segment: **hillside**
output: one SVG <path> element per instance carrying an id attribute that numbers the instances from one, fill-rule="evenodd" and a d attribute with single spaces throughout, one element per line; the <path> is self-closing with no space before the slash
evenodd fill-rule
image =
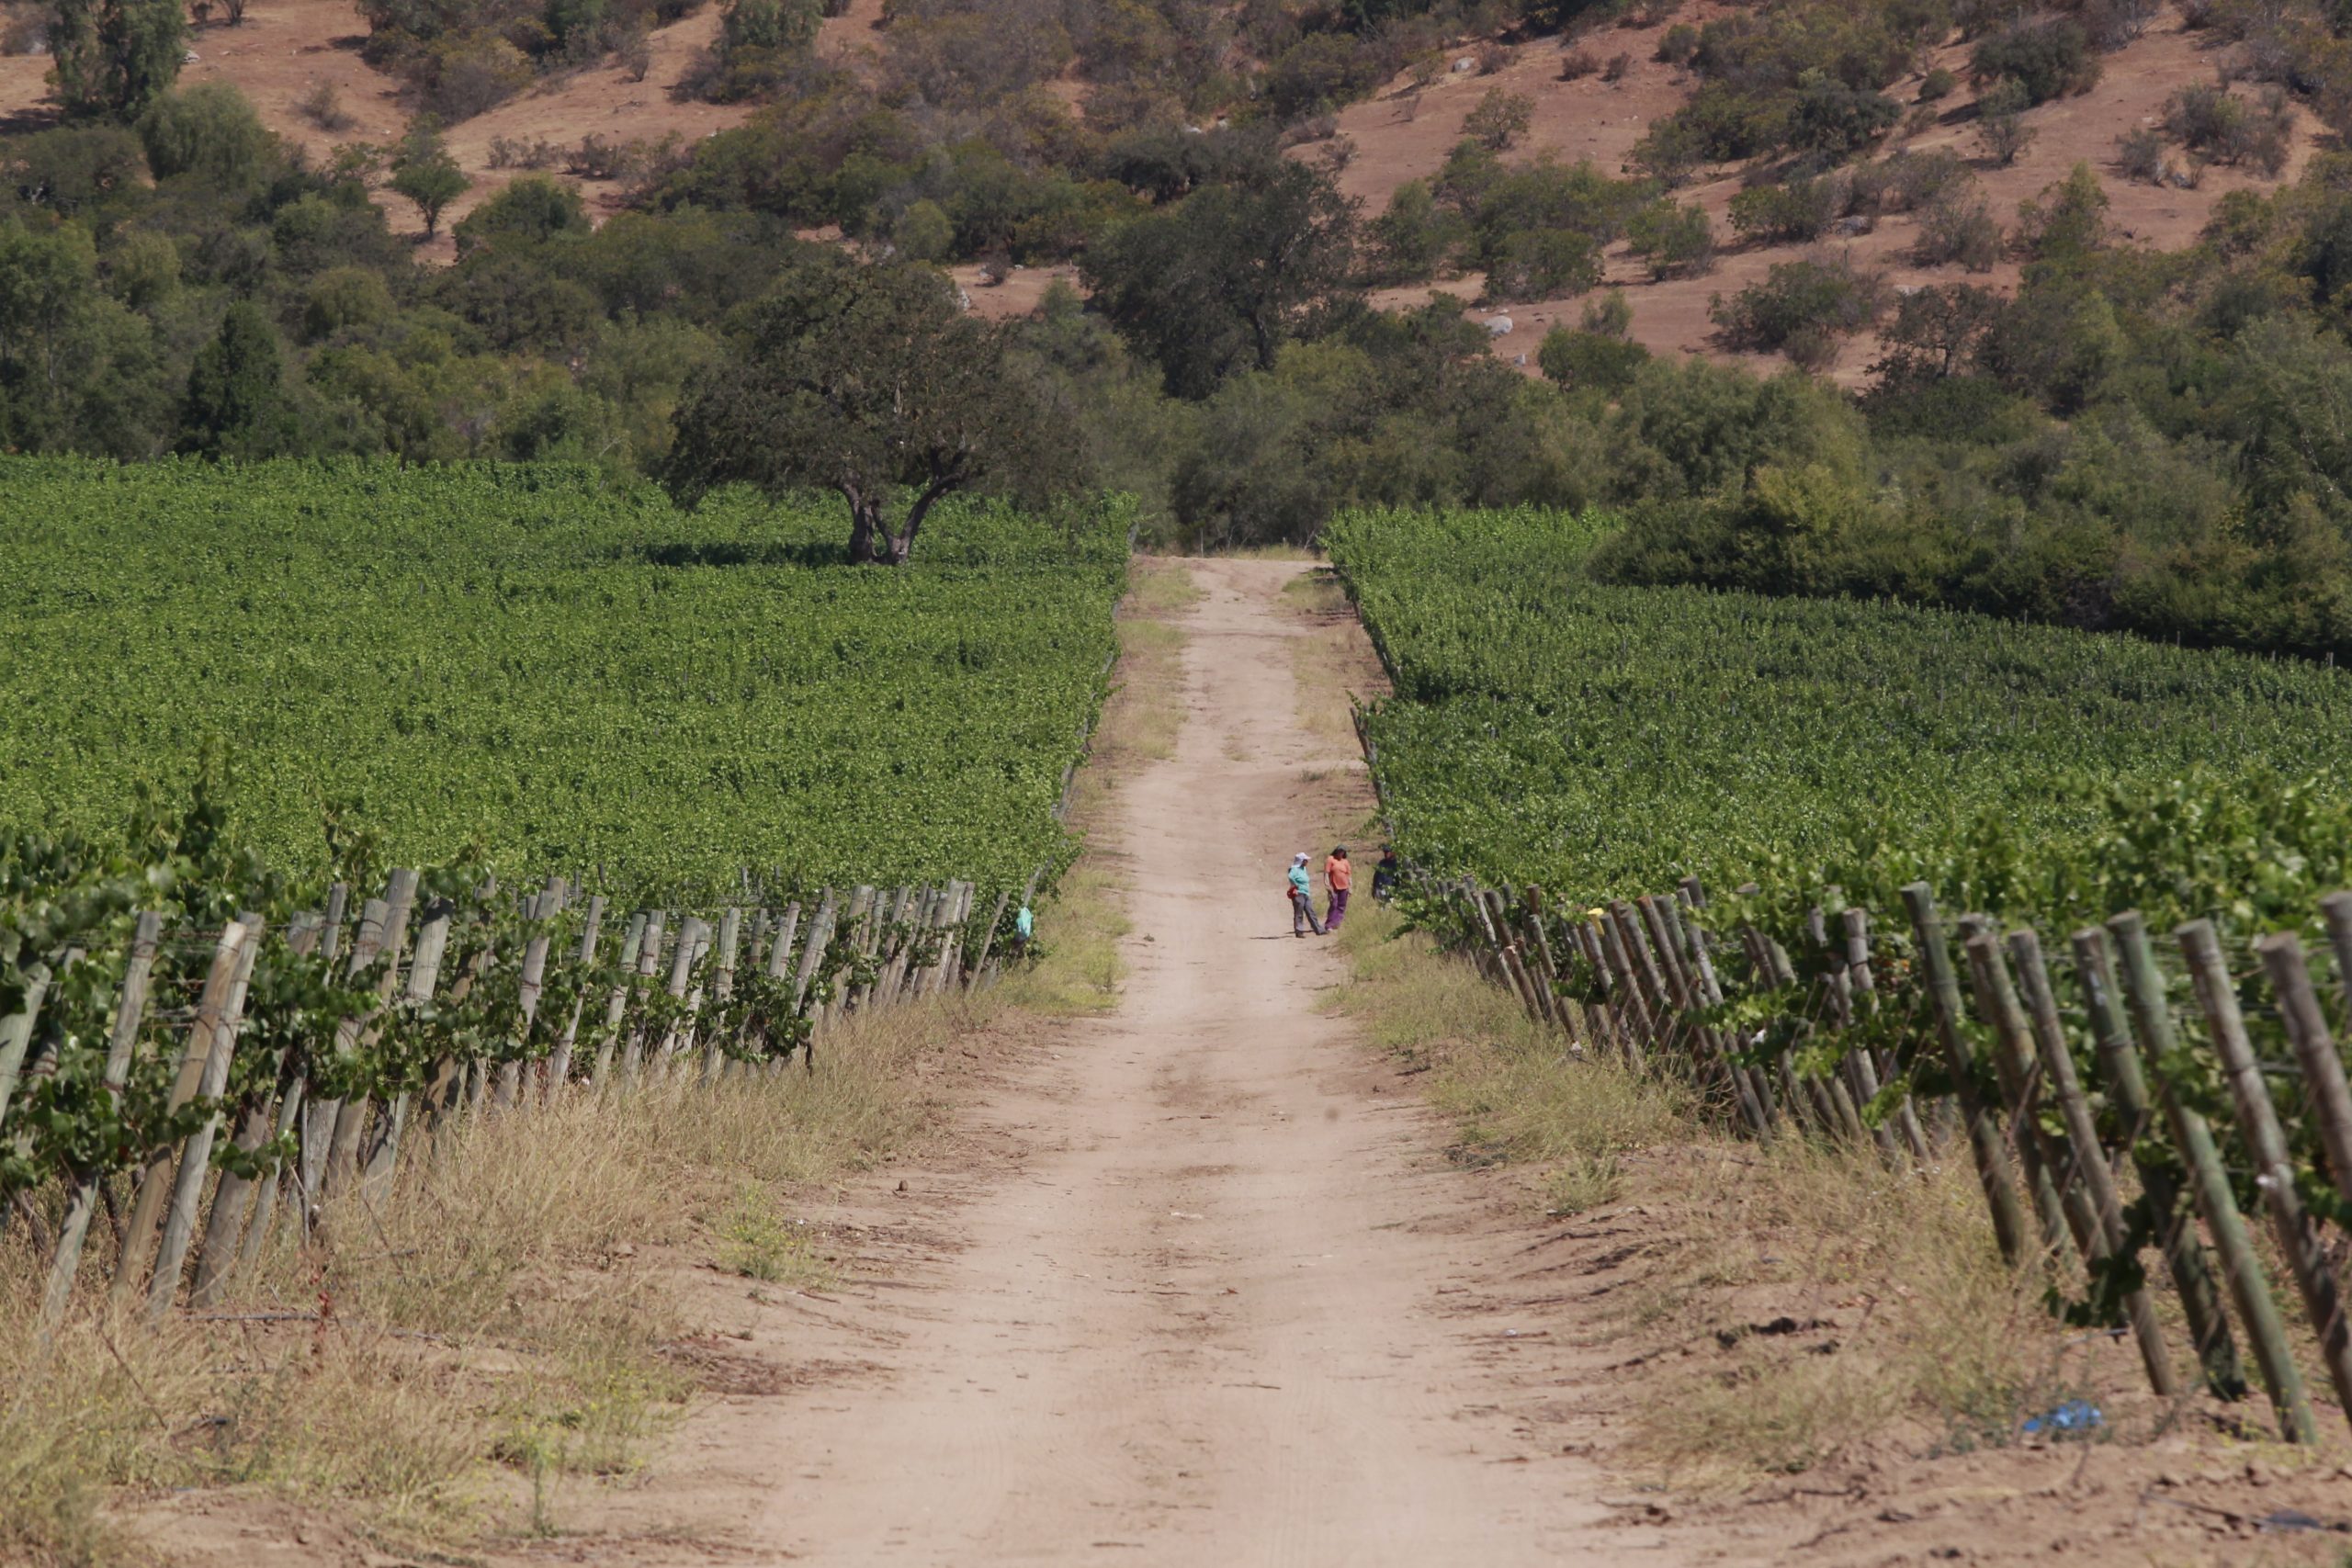
<path id="1" fill-rule="evenodd" d="M 2165 6 L 2142 37 L 2106 57 L 2099 81 L 2087 93 L 2028 109 L 2024 121 L 2038 134 L 2013 165 L 1999 167 L 1975 149 L 1976 95 L 1967 83 L 1969 45 L 1955 40 L 1935 49 L 1921 68 L 1884 89 L 1898 103 L 1913 104 L 1926 73 L 1941 66 L 1961 77 L 1959 88 L 1938 102 L 1932 126 L 1890 136 L 1878 155 L 1949 150 L 1967 159 L 1995 218 L 2009 223 L 2018 206 L 2087 161 L 2104 183 L 2116 239 L 2165 250 L 2191 243 L 2226 194 L 2245 187 L 2267 191 L 2297 178 L 2325 132 L 2306 107 L 2296 106 L 2290 158 L 2278 179 L 2217 164 L 2203 168 L 2195 189 L 2128 181 L 2114 168 L 2115 142 L 2129 130 L 2159 123 L 2167 98 L 2186 85 L 2214 81 L 2225 50 L 2214 33 L 2188 28 L 2177 6 Z M 1702 23 L 1727 7 L 1689 6 L 1654 26 L 1600 28 L 1577 45 L 1600 57 L 1623 52 L 1630 62 L 1621 81 L 1561 80 L 1562 41 L 1544 38 L 1508 48 L 1508 62 L 1491 75 L 1451 70 L 1423 90 L 1401 75 L 1374 97 L 1340 111 L 1336 133 L 1354 145 L 1339 174 L 1340 187 L 1372 214 L 1384 209 L 1400 184 L 1434 176 L 1464 136 L 1464 120 L 1491 89 L 1527 96 L 1535 106 L 1531 127 L 1510 156 L 1592 162 L 1607 174 L 1618 174 L 1652 122 L 1690 100 L 1691 73 L 1654 58 L 1668 26 Z M 1622 241 L 1607 250 L 1606 285 L 1623 289 L 1633 309 L 1632 337 L 1657 353 L 1692 353 L 1770 366 L 1771 357 L 1730 354 L 1714 344 L 1709 299 L 1738 292 L 1801 247 L 1734 243 L 1728 208 L 1745 184 L 1739 168 L 1713 168 L 1677 195 L 1706 211 L 1722 246 L 1707 275 L 1656 281 Z M 1884 273 L 1895 288 L 1962 281 L 2013 291 L 2020 267 L 2008 256 L 1980 275 L 1956 265 L 1919 266 L 1908 259 L 1918 232 L 1916 213 L 1881 215 L 1867 232 L 1825 243 Z M 1499 301 L 1515 330 L 1498 347 L 1532 366 L 1532 346 L 1553 323 L 1577 321 L 1580 299 L 1556 297 Z M 1375 297 L 1385 305 L 1420 304 L 1440 289 L 1475 299 L 1485 280 L 1475 271 L 1430 286 L 1385 289 Z M 1841 381 L 1861 380 L 1874 344 L 1867 335 L 1845 347 L 1835 370 Z"/>

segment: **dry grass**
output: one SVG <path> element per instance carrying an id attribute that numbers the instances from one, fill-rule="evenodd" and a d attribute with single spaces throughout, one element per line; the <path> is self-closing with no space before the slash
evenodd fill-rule
<path id="1" fill-rule="evenodd" d="M 2011 1442 L 2024 1416 L 2082 1394 L 2154 1431 L 2169 1413 L 2133 1394 L 2139 1371 L 2129 1348 L 2062 1330 L 2043 1308 L 2043 1276 L 2001 1264 L 1965 1153 L 1926 1173 L 1890 1171 L 1873 1154 L 1784 1140 L 1768 1147 L 1728 1138 L 1705 1121 L 1688 1089 L 1568 1053 L 1560 1037 L 1530 1024 L 1513 998 L 1367 899 L 1338 939 L 1352 973 L 1332 1005 L 1360 1021 L 1370 1042 L 1427 1070 L 1430 1097 L 1458 1120 L 1458 1160 L 1525 1165 L 1531 1201 L 1559 1215 L 1635 1202 L 1642 1251 L 1629 1283 L 1608 1293 L 1601 1333 L 1628 1350 L 1693 1350 L 1647 1363 L 1654 1383 L 1634 1402 L 1624 1461 L 1679 1488 L 1726 1490 L 1830 1463 L 1851 1449 L 1893 1438 L 1926 1452 Z M 1752 1325 L 1782 1318 L 1819 1325 L 1815 1332 L 1756 1335 Z"/>
<path id="2" fill-rule="evenodd" d="M 327 1506 L 390 1545 L 447 1553 L 486 1535 L 554 1529 L 567 1484 L 635 1471 L 682 1409 L 689 1386 L 660 1352 L 687 1331 L 652 1248 L 790 1283 L 822 1269 L 785 1217 L 796 1190 L 866 1165 L 919 1134 L 937 1113 L 921 1088 L 924 1068 L 1001 1003 L 959 997 L 854 1020 L 826 1044 L 817 1070 L 736 1079 L 707 1089 L 684 1082 L 601 1101 L 584 1093 L 548 1110 L 468 1119 L 413 1143 L 383 1190 L 332 1206 L 311 1246 L 282 1232 L 212 1319 L 181 1316 L 153 1331 L 138 1314 L 107 1314 L 95 1255 L 77 1314 L 44 1357 L 28 1331 L 40 1269 L 21 1238 L 0 1260 L 0 1379 L 11 1392 L 0 1416 L 0 1562 L 62 1565 L 132 1561 L 137 1552 L 107 1516 L 120 1489 L 239 1487 Z"/>

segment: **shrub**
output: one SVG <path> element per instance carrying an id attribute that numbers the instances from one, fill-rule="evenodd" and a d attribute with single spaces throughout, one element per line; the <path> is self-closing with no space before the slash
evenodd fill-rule
<path id="1" fill-rule="evenodd" d="M 2251 104 L 2216 85 L 2199 83 L 2182 89 L 2168 101 L 2165 113 L 2165 130 L 2190 152 L 2232 165 L 2251 165 L 2275 178 L 2288 160 L 2292 122 L 2292 111 L 2285 91 L 2274 85 L 2266 89 L 2261 98 Z"/>
<path id="2" fill-rule="evenodd" d="M 1503 240 L 1488 267 L 1486 293 L 1491 300 L 1525 300 L 1580 293 L 1597 285 L 1601 276 L 1600 250 L 1592 237 L 1571 229 L 1543 229 L 1512 233 Z"/>
<path id="3" fill-rule="evenodd" d="M 1727 301 L 1719 295 L 1710 301 L 1710 314 L 1724 347 L 1742 351 L 1787 353 L 1793 361 L 1814 369 L 1834 358 L 1838 340 L 1871 325 L 1883 307 L 1886 293 L 1882 276 L 1858 269 L 1849 257 L 1842 255 L 1795 260 L 1773 265 L 1766 277 Z"/>
<path id="4" fill-rule="evenodd" d="M 907 259 L 919 262 L 938 262 L 946 258 L 952 251 L 956 235 L 955 224 L 938 204 L 928 199 L 918 199 L 901 212 L 892 226 L 892 243 Z"/>
<path id="5" fill-rule="evenodd" d="M 1683 206 L 1663 197 L 1636 211 L 1626 222 L 1626 235 L 1633 254 L 1646 259 L 1653 278 L 1704 274 L 1713 265 L 1714 245 L 1712 229 L 1705 213 L 1697 205 Z"/>
<path id="6" fill-rule="evenodd" d="M 542 137 L 528 140 L 494 136 L 489 145 L 488 159 L 491 167 L 496 169 L 517 168 L 531 170 L 541 170 L 554 166 L 563 155 L 553 143 Z"/>
<path id="7" fill-rule="evenodd" d="M 2097 250 L 2107 242 L 2105 214 L 2110 202 L 2087 163 L 2077 163 L 2065 180 L 2045 187 L 2038 197 L 2020 203 L 2018 210 L 2018 239 L 2021 249 L 2033 259 L 2075 255 Z"/>
<path id="8" fill-rule="evenodd" d="M 1416 179 L 1401 184 L 1392 196 L 1388 207 L 1371 225 L 1376 267 L 1388 282 L 1424 283 L 1435 275 L 1462 234 L 1457 217 L 1436 202 L 1427 181 Z"/>
<path id="9" fill-rule="evenodd" d="M 1787 145 L 1836 161 L 1872 145 L 1884 137 L 1901 117 L 1901 107 L 1885 96 L 1869 89 L 1853 87 L 1822 72 L 1807 71 L 1789 108 L 1785 135 Z"/>
<path id="10" fill-rule="evenodd" d="M 321 130 L 333 133 L 347 130 L 353 123 L 351 116 L 342 108 L 339 90 L 333 82 L 321 80 L 297 101 L 296 111 L 306 120 Z"/>
<path id="11" fill-rule="evenodd" d="M 1600 73 L 1602 82 L 1613 84 L 1622 81 L 1630 69 L 1632 62 L 1629 54 L 1621 52 L 1610 58 Z"/>
<path id="12" fill-rule="evenodd" d="M 1490 39 L 1481 43 L 1473 52 L 1476 73 L 1483 76 L 1497 74 L 1508 66 L 1512 56 L 1511 49 L 1498 40 Z"/>
<path id="13" fill-rule="evenodd" d="M 1573 330 L 1563 323 L 1555 325 L 1540 344 L 1535 361 L 1544 377 L 1559 386 L 1614 395 L 1632 386 L 1643 365 L 1652 357 L 1644 346 L 1619 334 Z"/>
<path id="14" fill-rule="evenodd" d="M 1800 178 L 1782 185 L 1759 186 L 1738 193 L 1730 202 L 1729 216 L 1733 229 L 1742 239 L 1760 243 L 1802 243 L 1818 239 L 1837 218 L 1840 194 L 1836 181 L 1823 178 Z"/>
<path id="15" fill-rule="evenodd" d="M 2030 91 L 2011 78 L 2001 82 L 1980 97 L 1977 135 L 1984 151 L 2002 167 L 2012 165 L 2034 139 L 2036 131 L 2023 122 L 2022 114 L 2030 102 Z"/>
<path id="16" fill-rule="evenodd" d="M 426 112 L 444 124 L 458 122 L 487 111 L 529 85 L 533 73 L 528 60 L 512 43 L 492 34 L 452 35 L 435 42 L 418 66 L 420 100 Z"/>
<path id="17" fill-rule="evenodd" d="M 2116 145 L 2116 162 L 2119 171 L 2129 180 L 2154 185 L 2162 185 L 2164 170 L 2163 141 L 2154 130 L 2143 127 L 2132 130 L 2118 139 Z"/>
<path id="18" fill-rule="evenodd" d="M 1690 64 L 1699 49 L 1700 36 L 1698 28 L 1688 23 L 1677 23 L 1662 32 L 1653 57 L 1659 62 L 1682 68 Z"/>
<path id="19" fill-rule="evenodd" d="M 1580 47 L 1571 47 L 1564 50 L 1561 57 L 1559 77 L 1563 81 L 1575 81 L 1600 71 L 1601 63 L 1589 51 Z"/>
<path id="20" fill-rule="evenodd" d="M 2015 82 L 2026 91 L 2028 107 L 2086 91 L 2097 83 L 2101 69 L 2083 28 L 2072 19 L 2061 17 L 2043 21 L 2018 23 L 1979 42 L 1971 56 L 1971 73 L 1979 83 Z"/>
<path id="21" fill-rule="evenodd" d="M 1973 272 L 1988 272 L 1998 259 L 2002 233 L 1981 193 L 1969 186 L 1953 186 L 1921 210 L 1911 258 L 1917 265 L 1930 266 L 1958 264 Z"/>
<path id="22" fill-rule="evenodd" d="M 1527 131 L 1532 122 L 1534 105 L 1531 97 L 1496 88 L 1490 89 L 1466 117 L 1464 127 L 1464 133 L 1491 151 L 1507 151 Z"/>
<path id="23" fill-rule="evenodd" d="M 1946 67 L 1936 67 L 1928 72 L 1923 78 L 1917 96 L 1917 101 L 1923 104 L 1937 102 L 1948 96 L 1957 88 L 1959 79 L 1955 73 Z"/>
<path id="24" fill-rule="evenodd" d="M 1915 210 L 1935 200 L 1944 190 L 1968 178 L 1967 164 L 1958 154 L 1943 148 L 1927 152 L 1902 151 L 1874 167 L 1878 171 L 1877 205 L 1883 211 L 1897 212 Z"/>
<path id="25" fill-rule="evenodd" d="M 1387 75 L 1386 62 L 1380 53 L 1351 35 L 1316 32 L 1299 40 L 1272 62 L 1264 75 L 1263 90 L 1277 118 L 1284 122 L 1338 107 L 1373 91 Z"/>

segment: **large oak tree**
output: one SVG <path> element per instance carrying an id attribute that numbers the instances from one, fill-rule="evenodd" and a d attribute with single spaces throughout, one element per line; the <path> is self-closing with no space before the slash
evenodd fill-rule
<path id="1" fill-rule="evenodd" d="M 684 408 L 664 478 L 689 502 L 709 489 L 741 481 L 777 494 L 820 488 L 841 494 L 851 513 L 850 558 L 854 562 L 904 564 L 931 508 L 950 493 L 988 485 L 1037 502 L 1079 486 L 1077 448 L 1059 412 L 1008 355 L 1005 332 L 966 314 L 953 284 L 928 268 L 828 260 L 789 269 L 775 294 L 750 309 L 748 328 L 729 357 Z"/>

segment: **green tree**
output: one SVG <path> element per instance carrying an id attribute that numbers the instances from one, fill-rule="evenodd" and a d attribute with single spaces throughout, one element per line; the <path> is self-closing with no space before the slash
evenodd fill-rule
<path id="1" fill-rule="evenodd" d="M 276 141 L 244 96 L 232 84 L 215 81 L 168 93 L 151 105 L 137 126 L 152 173 L 159 180 L 187 175 L 225 191 L 244 191 L 257 186 L 266 178 Z"/>
<path id="2" fill-rule="evenodd" d="M 1190 399 L 1204 398 L 1228 375 L 1247 367 L 1272 370 L 1282 344 L 1306 333 L 1317 317 L 1352 297 L 1356 209 L 1320 170 L 1280 160 L 1245 186 L 1226 183 L 1202 188 L 1170 210 L 1132 220 L 1091 247 L 1081 261 L 1082 275 L 1102 311 L 1137 352 L 1159 363 L 1171 393 Z"/>
<path id="3" fill-rule="evenodd" d="M 290 450 L 295 434 L 291 408 L 284 382 L 280 344 L 267 316 L 254 304 L 241 301 L 229 309 L 217 339 L 198 353 L 191 370 L 183 414 L 181 449 L 209 457 L 260 457 Z"/>
<path id="4" fill-rule="evenodd" d="M 69 114 L 107 117 L 125 121 L 135 119 L 175 83 L 185 51 L 188 28 L 180 0 L 53 0 L 48 34 L 53 63 L 50 75 Z"/>
<path id="5" fill-rule="evenodd" d="M 448 153 L 436 129 L 422 121 L 407 135 L 393 163 L 390 187 L 416 205 L 429 238 L 435 234 L 442 211 L 472 186 L 472 181 Z"/>
<path id="6" fill-rule="evenodd" d="M 684 412 L 663 477 L 674 491 L 690 501 L 728 483 L 751 483 L 776 495 L 811 488 L 832 490 L 847 502 L 853 521 L 848 554 L 853 562 L 904 564 L 930 510 L 943 496 L 990 483 L 1010 487 L 1038 502 L 1075 489 L 1081 480 L 1062 421 L 1007 361 L 1008 333 L 961 312 L 951 286 L 929 269 L 827 259 L 788 270 L 776 292 L 752 310 L 748 333 L 726 363 L 707 378 Z"/>

